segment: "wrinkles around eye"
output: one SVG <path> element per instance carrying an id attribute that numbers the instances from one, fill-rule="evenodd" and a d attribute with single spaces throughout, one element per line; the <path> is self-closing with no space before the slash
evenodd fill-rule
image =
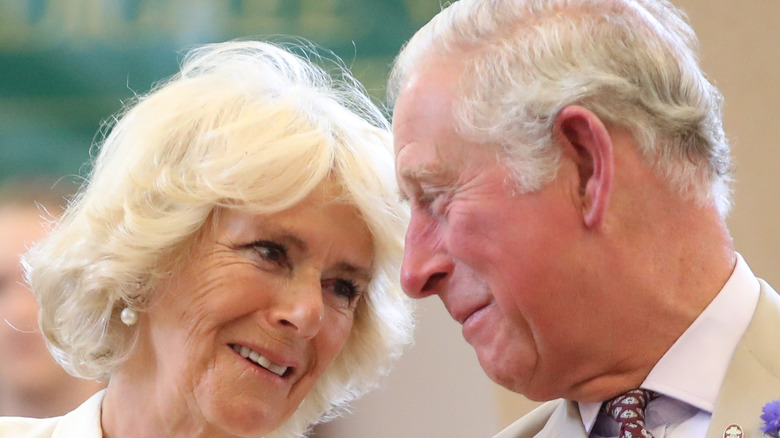
<path id="1" fill-rule="evenodd" d="M 431 192 L 425 192 L 419 197 L 417 201 L 420 206 L 424 208 L 432 214 L 439 216 L 446 216 L 449 204 L 449 198 L 450 200 L 449 192 L 445 190 L 438 190 Z"/>
<path id="2" fill-rule="evenodd" d="M 273 241 L 265 240 L 259 240 L 249 245 L 250 248 L 255 255 L 264 263 L 290 270 L 292 268 L 287 249 L 284 245 Z"/>
<path id="3" fill-rule="evenodd" d="M 343 301 L 351 306 L 356 302 L 362 294 L 362 290 L 355 280 L 344 278 L 337 278 L 330 280 L 323 280 L 322 284 L 323 290 L 331 293 L 338 299 Z"/>

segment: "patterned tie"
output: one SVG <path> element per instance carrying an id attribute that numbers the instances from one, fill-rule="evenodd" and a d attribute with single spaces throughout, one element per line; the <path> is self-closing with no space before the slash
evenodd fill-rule
<path id="1" fill-rule="evenodd" d="M 619 438 L 653 438 L 652 434 L 646 430 L 644 414 L 648 402 L 657 396 L 657 394 L 643 389 L 636 389 L 627 392 L 606 402 L 603 408 L 605 413 L 618 422 L 620 426 L 620 433 Z"/>

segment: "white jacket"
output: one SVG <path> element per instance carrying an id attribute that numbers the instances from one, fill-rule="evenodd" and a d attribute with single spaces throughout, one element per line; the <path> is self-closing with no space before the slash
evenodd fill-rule
<path id="1" fill-rule="evenodd" d="M 101 404 L 106 390 L 102 390 L 91 397 L 77 408 L 64 416 L 42 419 L 18 417 L 0 417 L 0 438 L 103 438 L 100 419 L 101 413 Z"/>

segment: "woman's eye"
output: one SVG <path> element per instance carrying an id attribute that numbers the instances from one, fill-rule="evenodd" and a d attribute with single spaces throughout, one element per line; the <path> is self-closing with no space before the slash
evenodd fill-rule
<path id="1" fill-rule="evenodd" d="M 284 246 L 275 242 L 267 241 L 257 241 L 252 245 L 254 249 L 264 260 L 286 266 L 288 263 L 287 251 Z"/>
<path id="2" fill-rule="evenodd" d="M 332 285 L 333 291 L 337 296 L 342 297 L 350 301 L 351 301 L 360 295 L 359 288 L 353 281 L 344 279 L 336 279 Z"/>

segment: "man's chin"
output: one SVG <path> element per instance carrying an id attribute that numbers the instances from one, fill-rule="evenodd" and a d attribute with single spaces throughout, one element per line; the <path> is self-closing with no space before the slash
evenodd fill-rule
<path id="1" fill-rule="evenodd" d="M 525 374 L 516 369 L 510 369 L 502 365 L 501 360 L 500 351 L 482 355 L 478 349 L 477 354 L 479 362 L 483 370 L 489 378 L 497 384 L 513 392 L 522 393 L 525 388 L 525 381 L 519 377 Z"/>
<path id="2" fill-rule="evenodd" d="M 543 383 L 534 378 L 534 368 L 532 363 L 506 362 L 512 356 L 503 349 L 498 348 L 489 352 L 477 350 L 477 355 L 482 369 L 492 381 L 510 391 L 520 394 L 533 401 L 541 402 L 559 398 L 558 389 L 554 382 Z"/>

